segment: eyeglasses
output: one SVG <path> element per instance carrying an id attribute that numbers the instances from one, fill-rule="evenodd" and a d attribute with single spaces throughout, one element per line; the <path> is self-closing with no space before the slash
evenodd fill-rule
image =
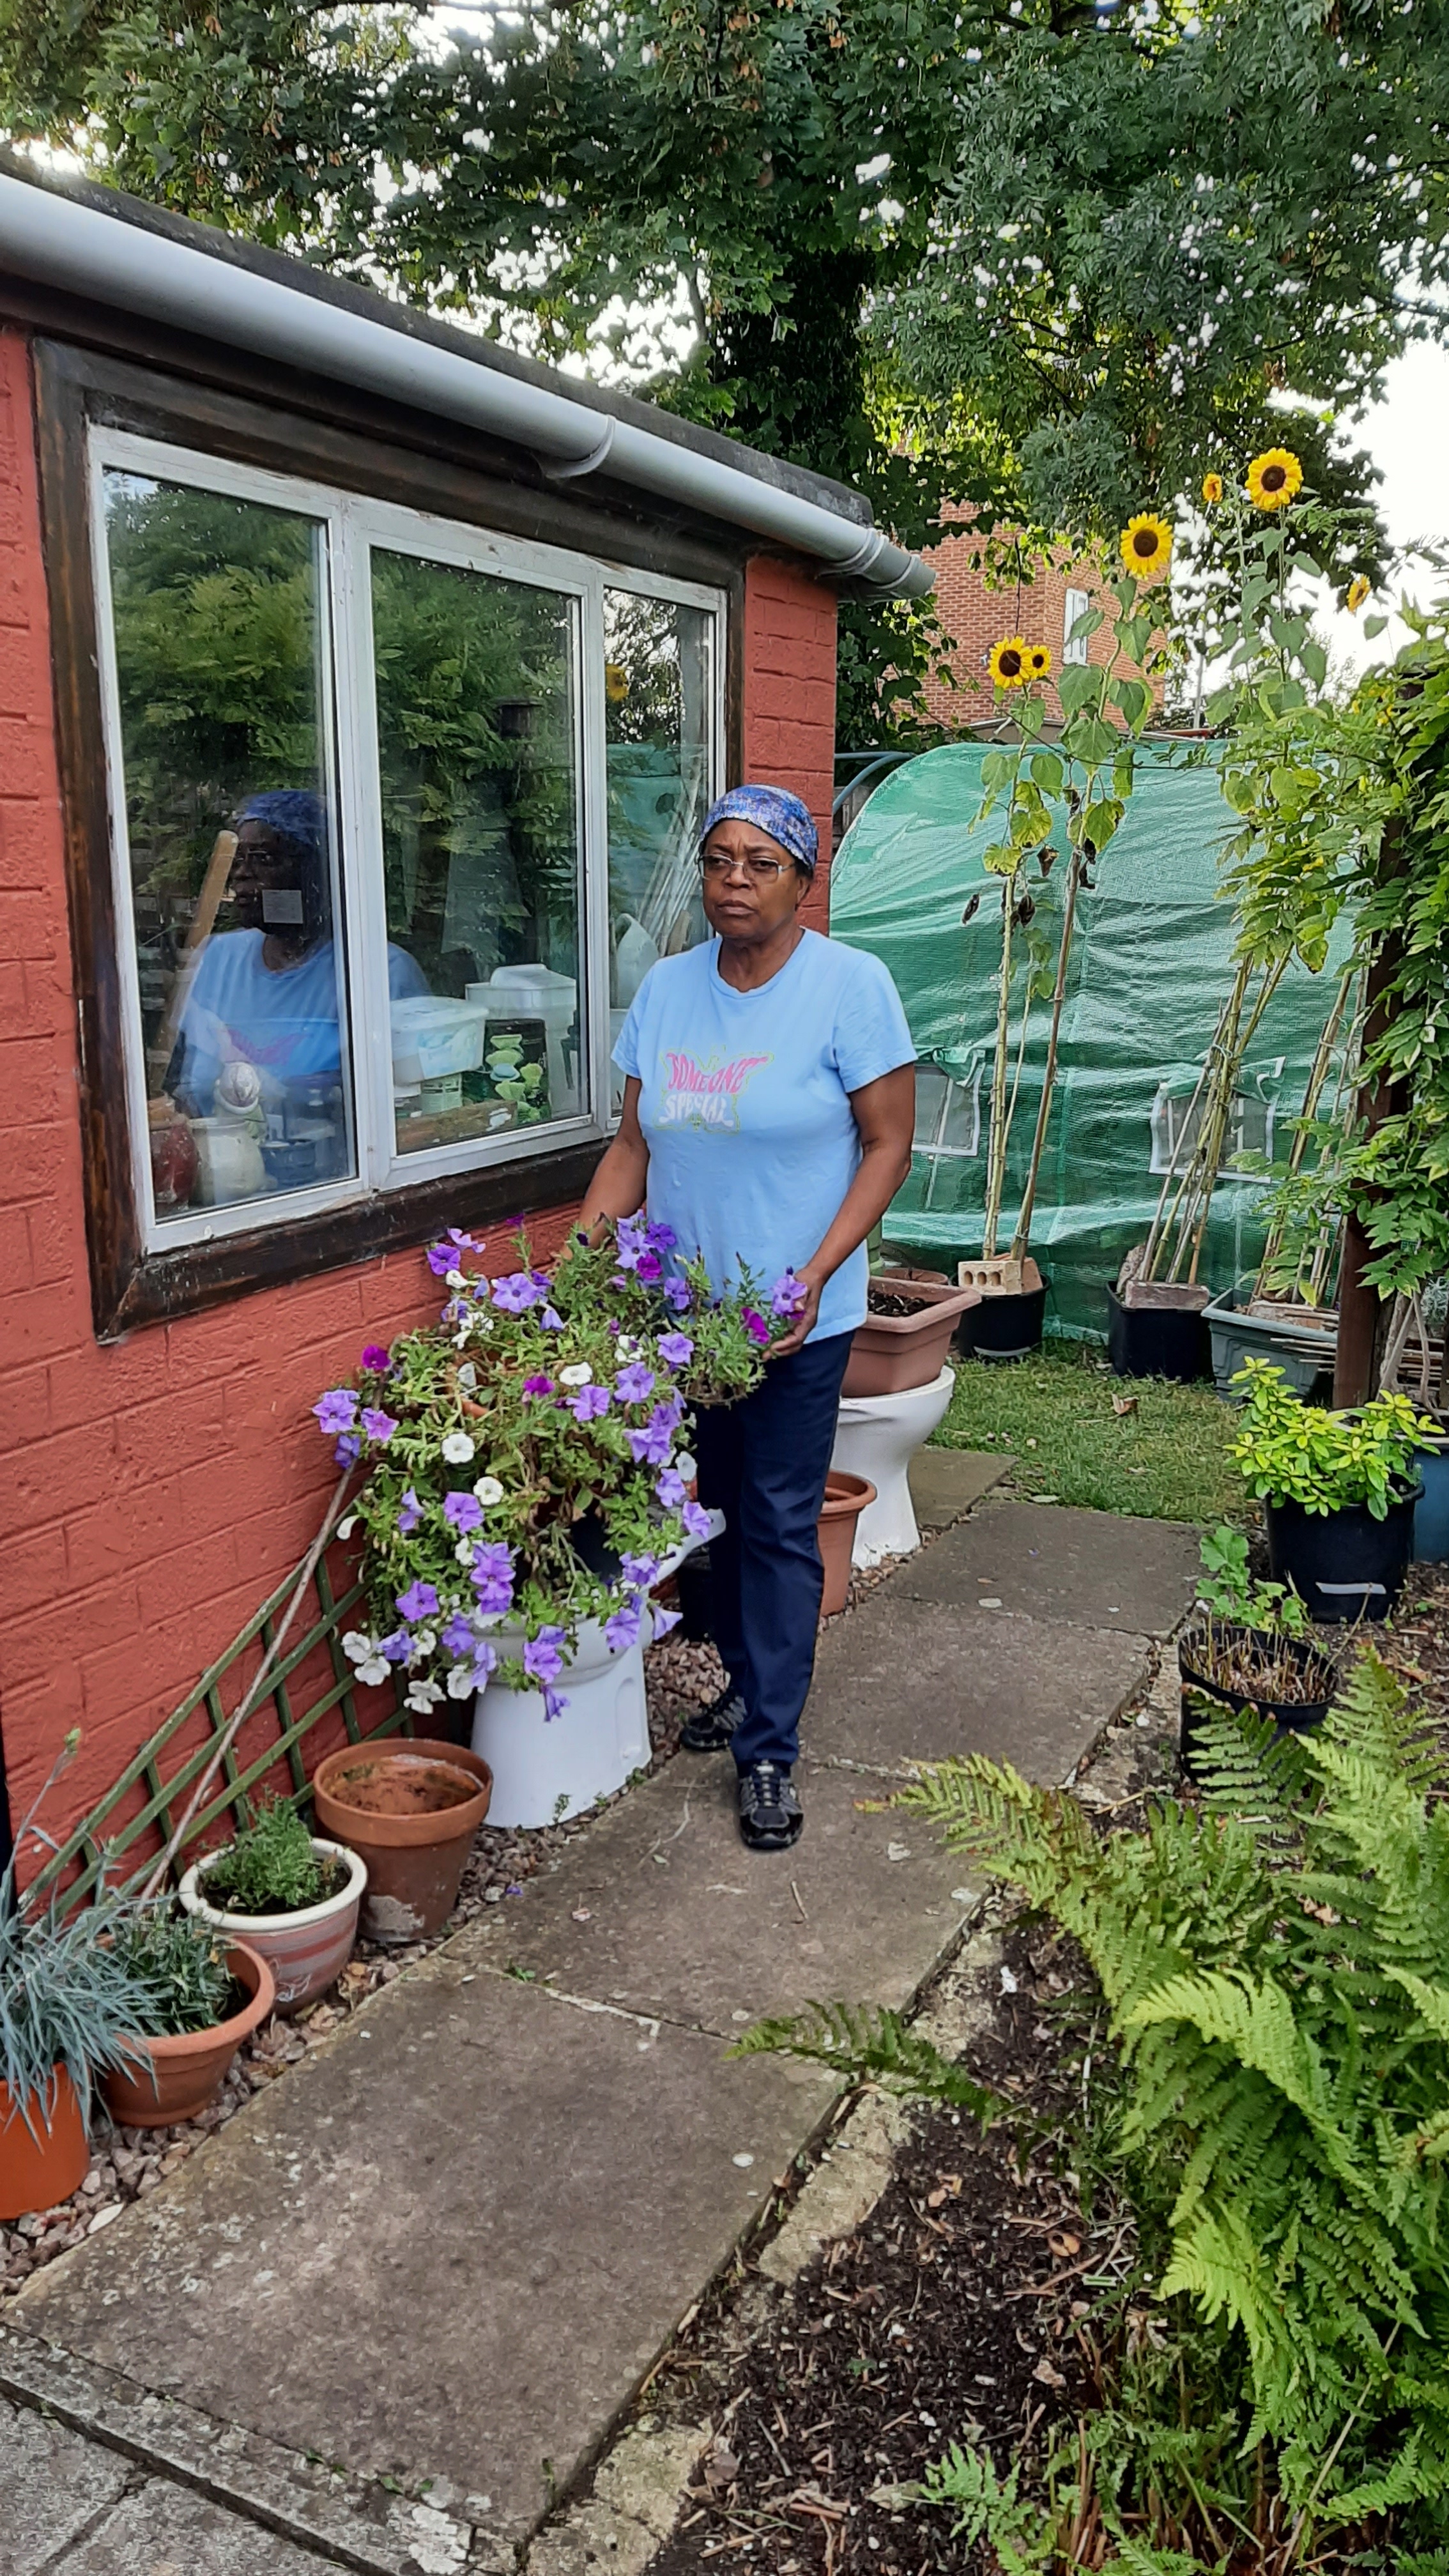
<path id="1" fill-rule="evenodd" d="M 730 854 L 704 853 L 701 858 L 702 871 L 706 879 L 717 881 L 726 878 L 737 869 L 742 869 L 749 880 L 762 886 L 773 884 L 781 874 L 792 871 L 795 865 L 793 860 L 776 860 L 760 856 L 753 856 L 741 859 Z"/>

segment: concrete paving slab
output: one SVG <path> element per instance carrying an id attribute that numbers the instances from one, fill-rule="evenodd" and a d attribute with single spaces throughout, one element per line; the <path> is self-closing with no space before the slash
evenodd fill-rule
<path id="1" fill-rule="evenodd" d="M 98 2515 L 122 2495 L 130 2473 L 129 2463 L 26 2408 L 18 2408 L 0 2398 L 0 2567 L 7 2576 L 36 2576 L 55 2565 L 57 2554 L 92 2524 Z"/>
<path id="2" fill-rule="evenodd" d="M 108 2576 L 325 2576 L 331 2562 L 164 2479 L 148 2479 L 103 2516 L 99 2524 L 57 2558 L 44 2562 L 47 2576 Z"/>
<path id="3" fill-rule="evenodd" d="M 835 2095 L 826 2073 L 780 2060 L 728 2061 L 717 2039 L 561 2002 L 532 1986 L 466 1969 L 446 1948 L 379 1996 L 111 2228 L 33 2277 L 19 2300 L 19 2324 L 80 2355 L 268 2437 L 360 2473 L 447 2479 L 492 2539 L 522 2539 L 582 2465 Z"/>
<path id="4" fill-rule="evenodd" d="M 954 1605 L 967 1614 L 987 1595 L 1003 1609 L 1046 1621 L 1075 1622 L 1089 1629 L 1117 1628 L 1136 1635 L 1169 1636 L 1193 1602 L 1199 1570 L 1199 1533 L 1193 1526 L 1000 1498 L 905 1562 L 892 1577 L 892 1592 L 917 1600 Z"/>
<path id="5" fill-rule="evenodd" d="M 564 1990 L 733 2036 L 745 2020 L 791 2011 L 826 1995 L 905 2007 L 953 1938 L 972 1902 L 960 1863 L 931 1835 L 882 1810 L 879 1788 L 853 1772 L 809 1767 L 800 1776 L 807 1828 L 789 1854 L 751 1854 L 740 1844 L 735 1818 L 733 1766 L 726 1757 L 680 1757 L 602 1819 L 581 1845 L 571 1846 L 558 1873 L 491 1909 L 454 1941 L 450 1955 L 471 1965 L 521 1969 Z"/>
<path id="6" fill-rule="evenodd" d="M 1041 1783 L 1062 1783 L 1150 1670 L 1150 1647 L 1144 1638 L 996 1611 L 962 1610 L 947 1602 L 913 1599 L 901 1588 L 903 1570 L 862 1604 L 849 1622 L 823 1636 L 801 1734 L 812 1756 L 902 1772 L 918 1761 L 980 1751 Z M 947 1537 L 922 1553 L 927 1560 L 951 1544 Z"/>
<path id="7" fill-rule="evenodd" d="M 926 1446 L 916 1453 L 909 1467 L 909 1484 L 917 1521 L 923 1531 L 947 1528 L 966 1513 L 988 1491 L 1001 1480 L 1015 1462 L 1011 1455 Z"/>

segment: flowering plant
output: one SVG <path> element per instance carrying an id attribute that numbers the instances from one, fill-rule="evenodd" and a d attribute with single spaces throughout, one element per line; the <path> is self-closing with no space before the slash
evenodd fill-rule
<path id="1" fill-rule="evenodd" d="M 689 1492 L 695 1464 L 682 1445 L 691 1406 L 736 1401 L 760 1381 L 769 1349 L 791 1326 L 805 1291 L 789 1272 L 762 1298 L 747 1280 L 740 1294 L 716 1298 L 701 1262 L 679 1262 L 670 1229 L 625 1217 L 599 1246 L 578 1235 L 552 1273 L 533 1267 L 520 1241 L 521 1268 L 492 1279 L 464 1265 L 484 1247 L 456 1229 L 427 1256 L 449 1291 L 439 1324 L 364 1349 L 357 1385 L 330 1388 L 312 1409 L 341 1466 L 367 1464 L 367 1479 L 340 1531 L 360 1530 L 370 1622 L 342 1639 L 360 1682 L 374 1686 L 404 1666 L 407 1707 L 424 1718 L 443 1697 L 467 1698 L 493 1674 L 519 1688 L 542 1688 L 550 1717 L 564 1704 L 556 1689 L 583 1619 L 599 1619 L 614 1653 L 673 1623 L 675 1614 L 648 1609 L 647 1595 L 679 1542 L 708 1534 L 709 1516 Z"/>

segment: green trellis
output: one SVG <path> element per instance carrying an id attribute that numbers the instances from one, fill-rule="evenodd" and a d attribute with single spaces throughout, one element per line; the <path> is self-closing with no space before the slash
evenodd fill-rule
<path id="1" fill-rule="evenodd" d="M 111 1787 L 47 1858 L 32 1887 L 62 1886 L 70 1902 L 91 1897 L 103 1876 L 111 1886 L 135 1886 L 157 1863 L 194 1784 L 205 1772 L 248 1685 L 240 1668 L 250 1648 L 259 1644 L 264 1656 L 306 1567 L 304 1558 L 286 1576 L 134 1757 Z M 340 1632 L 363 1591 L 355 1580 L 335 1594 L 323 1553 L 310 1578 L 316 1613 L 305 1634 L 280 1657 L 245 1724 L 247 1732 L 271 1715 L 276 1730 L 260 1751 L 239 1767 L 234 1746 L 224 1754 L 215 1788 L 187 1827 L 186 1842 L 173 1865 L 173 1878 L 185 1868 L 184 1851 L 224 1815 L 240 1823 L 248 1794 L 282 1759 L 287 1763 L 293 1803 L 301 1806 L 311 1794 L 300 1748 L 312 1729 L 334 1709 L 340 1709 L 349 1741 L 414 1730 L 395 1675 L 392 1707 L 380 1723 L 362 1726 L 355 1702 L 355 1676 L 341 1649 Z M 290 1685 L 316 1649 L 326 1644 L 332 1680 L 298 1712 Z M 178 1740 L 200 1709 L 206 1713 L 207 1733 L 178 1754 Z M 140 1785 L 144 1803 L 109 1835 L 106 1826 Z M 225 1689 L 229 1675 L 234 1685 L 228 1710 Z"/>

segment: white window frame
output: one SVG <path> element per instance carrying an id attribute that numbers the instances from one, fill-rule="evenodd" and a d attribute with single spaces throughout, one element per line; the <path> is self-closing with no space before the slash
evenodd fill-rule
<path id="1" fill-rule="evenodd" d="M 609 906 L 603 594 L 618 589 L 704 612 L 709 670 L 711 799 L 723 782 L 727 599 L 725 591 L 496 532 L 317 482 L 240 464 L 177 444 L 94 425 L 89 434 L 91 536 L 118 954 L 123 991 L 124 1072 L 135 1191 L 145 1251 L 157 1252 L 288 1225 L 375 1195 L 608 1138 L 618 1120 L 610 1103 Z M 137 945 L 132 897 L 119 690 L 104 498 L 106 471 L 138 474 L 290 511 L 321 523 L 325 544 L 323 669 L 332 704 L 322 707 L 324 775 L 340 848 L 346 1001 L 338 1017 L 350 1082 L 356 1174 L 313 1187 L 158 1219 L 152 1184 Z M 572 600 L 577 683 L 573 719 L 578 784 L 580 1071 L 589 1106 L 540 1126 L 403 1154 L 397 1150 L 393 1113 L 384 866 L 372 642 L 370 555 L 373 546 L 554 591 Z"/>
<path id="2" fill-rule="evenodd" d="M 1091 592 L 1068 586 L 1065 590 L 1062 657 L 1064 665 L 1086 665 L 1089 661 L 1089 637 L 1074 637 L 1073 630 L 1079 620 L 1090 611 Z"/>

